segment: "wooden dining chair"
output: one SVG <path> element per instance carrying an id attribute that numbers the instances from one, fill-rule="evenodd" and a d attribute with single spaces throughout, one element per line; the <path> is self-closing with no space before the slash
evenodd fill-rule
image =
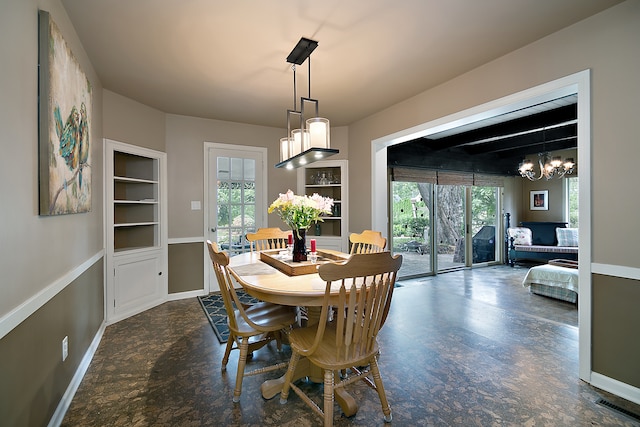
<path id="1" fill-rule="evenodd" d="M 238 403 L 241 394 L 243 377 L 263 373 L 287 367 L 287 362 L 253 370 L 245 373 L 245 366 L 248 355 L 275 339 L 278 341 L 278 349 L 280 349 L 281 330 L 290 329 L 296 321 L 297 313 L 295 307 L 283 306 L 266 302 L 261 302 L 250 305 L 243 304 L 238 297 L 228 270 L 229 258 L 228 254 L 219 250 L 217 244 L 207 241 L 210 256 L 220 289 L 228 319 L 229 336 L 222 362 L 222 370 L 225 372 L 231 350 L 240 349 L 233 400 Z"/>
<path id="2" fill-rule="evenodd" d="M 271 228 L 260 228 L 254 233 L 247 233 L 246 238 L 250 243 L 251 251 L 260 251 L 274 249 L 286 249 L 290 232 L 279 229 L 281 228 L 273 227 Z"/>
<path id="3" fill-rule="evenodd" d="M 386 245 L 386 240 L 379 231 L 365 230 L 361 233 L 351 233 L 349 237 L 350 243 L 351 245 L 350 254 L 372 253 L 383 251 Z"/>
<path id="4" fill-rule="evenodd" d="M 402 263 L 402 255 L 392 256 L 389 251 L 367 254 L 355 254 L 344 264 L 333 263 L 323 264 L 318 269 L 320 277 L 327 282 L 319 322 L 315 325 L 304 328 L 293 329 L 289 335 L 292 354 L 281 395 L 280 403 L 286 403 L 290 389 L 303 399 L 317 414 L 323 417 L 325 426 L 333 426 L 334 391 L 358 380 L 363 380 L 377 392 L 381 404 L 385 422 L 390 422 L 392 418 L 391 411 L 383 385 L 377 360 L 379 350 L 377 335 L 386 319 L 390 305 L 397 273 Z M 323 370 L 324 376 L 323 409 L 292 382 L 300 357 L 306 357 L 309 361 Z M 341 379 L 336 383 L 336 373 L 346 369 L 350 369 L 351 375 Z M 335 309 L 333 321 L 328 321 L 328 315 L 333 305 Z M 338 295 L 331 296 L 331 292 L 339 290 Z M 365 371 L 356 367 L 369 366 Z"/>

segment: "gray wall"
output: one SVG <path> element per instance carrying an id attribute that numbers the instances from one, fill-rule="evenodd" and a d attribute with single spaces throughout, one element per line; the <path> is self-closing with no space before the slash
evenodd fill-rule
<path id="1" fill-rule="evenodd" d="M 0 218 L 0 350 L 0 424 L 5 425 L 44 426 L 51 417 L 104 319 L 103 282 L 103 198 L 102 87 L 59 1 L 55 0 L 3 0 L 0 4 L 0 95 L 0 145 L 3 153 L 0 157 L 0 195 L 2 199 Z M 93 98 L 90 143 L 91 147 L 92 207 L 89 213 L 48 217 L 39 217 L 38 212 L 38 8 L 49 12 L 93 86 Z M 69 336 L 69 357 L 62 363 L 61 343 L 65 336 Z"/>

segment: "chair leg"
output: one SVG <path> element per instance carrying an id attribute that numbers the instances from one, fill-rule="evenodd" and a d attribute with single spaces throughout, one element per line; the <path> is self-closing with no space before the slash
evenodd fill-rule
<path id="1" fill-rule="evenodd" d="M 224 355 L 222 361 L 222 370 L 225 371 L 226 369 L 231 351 L 236 338 L 231 332 L 228 338 Z"/>
<path id="2" fill-rule="evenodd" d="M 382 408 L 384 416 L 384 421 L 388 423 L 392 421 L 391 409 L 387 399 L 386 394 L 381 377 L 378 364 L 376 357 L 373 357 L 370 363 L 371 371 Z"/>
<path id="3" fill-rule="evenodd" d="M 290 389 L 290 387 L 298 362 L 300 358 L 300 354 L 292 350 L 292 353 L 288 368 L 286 373 L 284 382 L 283 387 L 281 392 L 280 403 L 283 404 L 287 402 L 288 396 Z"/>
<path id="4" fill-rule="evenodd" d="M 333 426 L 333 417 L 334 395 L 334 372 L 330 369 L 325 369 L 324 372 L 324 402 L 323 406 L 324 418 L 324 426 L 329 427 Z"/>
<path id="5" fill-rule="evenodd" d="M 249 336 L 241 338 L 240 350 L 240 354 L 238 360 L 238 364 L 236 378 L 236 383 L 234 392 L 233 401 L 235 403 L 239 402 L 242 389 L 242 384 L 245 368 L 248 351 L 249 343 Z"/>

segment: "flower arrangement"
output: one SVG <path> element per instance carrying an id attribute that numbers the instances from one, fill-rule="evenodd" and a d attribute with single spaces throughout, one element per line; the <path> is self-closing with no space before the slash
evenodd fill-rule
<path id="1" fill-rule="evenodd" d="M 272 203 L 268 209 L 268 213 L 276 212 L 285 223 L 293 230 L 307 229 L 314 223 L 324 221 L 321 217 L 324 214 L 331 214 L 333 203 L 333 199 L 321 196 L 315 193 L 311 196 L 303 195 L 295 195 L 292 190 L 288 190 L 285 194 L 280 193 L 279 197 Z"/>

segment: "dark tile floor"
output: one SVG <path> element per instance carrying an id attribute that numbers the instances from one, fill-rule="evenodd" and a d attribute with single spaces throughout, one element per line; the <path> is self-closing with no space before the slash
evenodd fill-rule
<path id="1" fill-rule="evenodd" d="M 640 407 L 594 388 L 578 379 L 578 344 L 577 311 L 574 305 L 530 294 L 520 285 L 526 269 L 499 266 L 441 274 L 435 277 L 405 281 L 396 289 L 389 319 L 380 334 L 381 349 L 380 366 L 396 426 L 639 426 L 637 420 L 595 403 L 600 397 L 637 414 Z M 227 374 L 222 374 L 219 365 L 225 347 L 219 344 L 196 298 L 167 303 L 106 328 L 102 341 L 63 421 L 64 426 L 315 426 L 323 423 L 293 394 L 286 405 L 280 405 L 278 397 L 265 401 L 258 390 L 262 381 L 280 375 L 275 373 L 245 378 L 241 403 L 233 404 L 231 398 L 234 384 L 237 352 L 233 352 Z M 361 406 L 355 416 L 346 419 L 337 406 L 334 415 L 335 426 L 360 426 L 383 425 L 382 414 L 375 392 L 361 382 L 347 388 Z M 256 352 L 250 366 L 266 364 L 273 358 L 287 360 L 290 352 L 278 353 L 273 345 Z M 303 384 L 304 388 L 321 397 L 321 384 Z"/>

